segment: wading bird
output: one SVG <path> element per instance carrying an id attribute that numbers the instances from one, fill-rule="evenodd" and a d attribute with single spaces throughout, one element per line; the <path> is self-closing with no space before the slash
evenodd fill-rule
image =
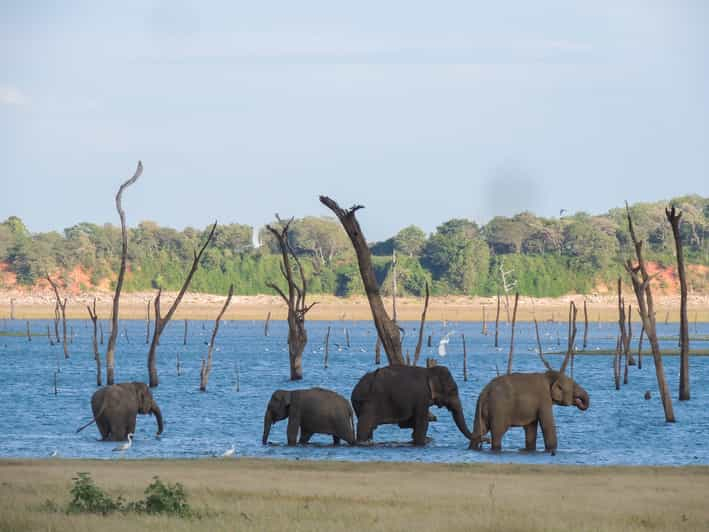
<path id="1" fill-rule="evenodd" d="M 133 433 L 128 433 L 127 436 L 128 442 L 114 448 L 113 451 L 123 452 L 129 449 L 132 445 L 132 439 Z"/>
<path id="2" fill-rule="evenodd" d="M 235 453 L 235 446 L 233 443 L 232 446 L 222 454 L 222 457 L 230 457 L 234 455 Z"/>

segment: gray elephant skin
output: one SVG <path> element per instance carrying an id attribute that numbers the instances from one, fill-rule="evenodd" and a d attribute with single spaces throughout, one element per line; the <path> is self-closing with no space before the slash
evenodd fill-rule
<path id="1" fill-rule="evenodd" d="M 148 414 L 155 415 L 158 427 L 157 436 L 163 432 L 163 421 L 161 411 L 154 399 L 147 385 L 141 382 L 130 382 L 105 386 L 96 391 L 92 396 L 91 403 L 94 418 L 103 440 L 116 441 L 125 441 L 129 433 L 135 434 L 135 430 L 137 414 Z"/>
<path id="2" fill-rule="evenodd" d="M 478 398 L 474 420 L 473 437 L 470 444 L 470 449 L 480 449 L 483 438 L 490 431 L 492 450 L 500 451 L 503 436 L 510 427 L 525 427 L 525 450 L 532 451 L 536 449 L 537 429 L 541 424 L 545 445 L 545 450 L 554 454 L 557 448 L 557 437 L 552 405 L 574 406 L 583 411 L 589 407 L 590 401 L 587 391 L 562 372 L 550 370 L 544 373 L 517 373 L 496 377 L 484 387 Z"/>
<path id="3" fill-rule="evenodd" d="M 300 431 L 300 444 L 307 444 L 314 433 L 331 435 L 336 446 L 343 440 L 350 444 L 355 444 L 353 417 L 352 408 L 346 399 L 333 391 L 322 388 L 316 388 L 293 390 L 278 390 L 273 393 L 268 403 L 264 418 L 264 425 L 262 443 L 266 446 L 271 427 L 275 422 L 288 418 L 287 433 L 287 443 L 291 446 L 296 445 Z"/>
<path id="4" fill-rule="evenodd" d="M 366 374 L 361 378 L 353 390 L 351 396 L 352 404 L 357 415 L 357 441 L 361 443 L 370 441 L 377 426 L 384 424 L 397 424 L 401 428 L 413 428 L 413 444 L 418 445 L 425 445 L 429 421 L 429 406 L 446 407 L 451 413 L 460 432 L 468 439 L 472 436 L 466 425 L 462 405 L 459 397 L 457 384 L 447 368 L 443 366 L 436 366 L 429 368 L 396 365 L 385 367 Z"/>

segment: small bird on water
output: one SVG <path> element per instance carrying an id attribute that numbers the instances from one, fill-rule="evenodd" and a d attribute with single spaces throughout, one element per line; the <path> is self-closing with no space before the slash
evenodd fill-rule
<path id="1" fill-rule="evenodd" d="M 234 455 L 235 453 L 235 446 L 236 445 L 232 444 L 231 448 L 227 449 L 222 455 L 222 457 L 230 457 Z"/>

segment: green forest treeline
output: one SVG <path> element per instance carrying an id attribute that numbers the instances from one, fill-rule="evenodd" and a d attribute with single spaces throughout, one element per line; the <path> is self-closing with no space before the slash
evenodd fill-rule
<path id="1" fill-rule="evenodd" d="M 622 261 L 631 256 L 624 208 L 616 208 L 601 216 L 582 213 L 555 218 L 542 218 L 526 212 L 510 217 L 495 217 L 482 227 L 466 219 L 454 219 L 444 222 L 429 236 L 416 226 L 408 226 L 388 240 L 371 244 L 376 273 L 385 293 L 391 289 L 392 250 L 397 252 L 398 287 L 402 295 L 421 295 L 428 279 L 434 294 L 492 295 L 501 285 L 500 267 L 509 272 L 521 294 L 536 296 L 556 296 L 571 292 L 589 293 L 597 283 L 612 281 L 622 270 Z M 120 228 L 110 224 L 81 223 L 59 232 L 30 233 L 21 219 L 12 216 L 0 224 L 0 259 L 17 277 L 19 284 L 30 285 L 49 272 L 69 272 L 79 265 L 91 274 L 92 286 L 107 278 L 114 279 L 120 260 Z M 208 248 L 190 290 L 225 294 L 232 282 L 238 295 L 270 293 L 267 282 L 281 283 L 279 259 L 271 236 L 263 227 L 259 232 L 260 247 L 253 247 L 252 226 L 233 224 L 219 225 L 214 243 Z M 129 230 L 129 271 L 124 290 L 135 291 L 161 287 L 168 290 L 179 289 L 197 248 L 209 228 L 178 231 L 146 221 Z M 353 249 L 339 222 L 332 218 L 307 217 L 293 221 L 290 241 L 308 271 L 310 292 L 347 296 L 363 292 Z M 665 202 L 635 204 L 630 208 L 640 238 L 644 239 L 647 258 L 669 267 L 675 264 L 672 232 L 663 210 L 670 203 L 683 211 L 681 230 L 687 263 L 709 265 L 709 199 L 692 194 Z M 709 284 L 706 275 L 690 276 L 693 291 L 703 291 Z"/>

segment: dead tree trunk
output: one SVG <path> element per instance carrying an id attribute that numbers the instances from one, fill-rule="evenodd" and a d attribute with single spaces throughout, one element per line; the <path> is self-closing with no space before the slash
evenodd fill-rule
<path id="1" fill-rule="evenodd" d="M 638 348 L 638 369 L 642 369 L 642 358 L 643 342 L 643 338 L 645 333 L 644 324 L 641 329 Z"/>
<path id="2" fill-rule="evenodd" d="M 350 336 L 348 328 L 346 328 L 344 329 L 346 345 L 348 349 L 351 347 Z"/>
<path id="3" fill-rule="evenodd" d="M 264 336 L 267 337 L 269 336 L 269 329 L 271 316 L 271 312 L 269 310 L 264 326 Z"/>
<path id="4" fill-rule="evenodd" d="M 289 228 L 293 218 L 284 223 L 276 214 L 276 217 L 281 224 L 280 231 L 267 224 L 266 228 L 275 236 L 281 251 L 281 272 L 288 286 L 287 290 L 288 295 L 276 285 L 272 283 L 266 284 L 282 297 L 288 308 L 287 320 L 289 329 L 288 338 L 290 370 L 290 380 L 299 380 L 303 379 L 302 355 L 307 343 L 307 332 L 304 325 L 306 313 L 317 303 L 306 305 L 307 283 L 303 267 L 291 246 L 289 238 Z"/>
<path id="5" fill-rule="evenodd" d="M 234 285 L 231 284 L 226 301 L 216 319 L 212 335 L 210 340 L 206 362 L 203 358 L 200 374 L 200 391 L 205 392 L 207 388 L 209 376 L 212 368 L 213 352 L 215 342 L 221 320 L 231 301 L 233 295 Z"/>
<path id="6" fill-rule="evenodd" d="M 111 331 L 109 336 L 106 354 L 106 382 L 109 386 L 114 384 L 115 349 L 118 335 L 119 302 L 125 275 L 127 260 L 128 237 L 125 218 L 125 213 L 122 207 L 121 201 L 124 190 L 137 181 L 143 170 L 142 162 L 139 161 L 134 175 L 120 186 L 115 198 L 116 208 L 120 218 L 122 235 L 121 248 L 121 261 L 116 284 L 113 301 L 111 318 L 112 322 Z"/>
<path id="7" fill-rule="evenodd" d="M 156 387 L 160 384 L 157 371 L 156 351 L 162 333 L 177 309 L 189 286 L 193 277 L 199 266 L 199 263 L 203 254 L 213 237 L 217 226 L 216 220 L 211 229 L 205 242 L 198 252 L 195 249 L 192 265 L 180 290 L 176 298 L 172 304 L 166 315 L 162 317 L 160 308 L 161 288 L 158 291 L 154 304 L 154 311 L 155 323 L 153 335 L 148 356 L 148 361 L 149 383 L 150 387 Z"/>
<path id="8" fill-rule="evenodd" d="M 54 343 L 52 340 L 51 332 L 49 324 L 47 324 L 47 332 L 48 340 L 51 347 L 52 345 L 53 347 Z"/>
<path id="9" fill-rule="evenodd" d="M 481 334 L 485 336 L 488 334 L 486 320 L 486 313 L 485 304 L 482 304 L 482 327 Z"/>
<path id="10" fill-rule="evenodd" d="M 61 341 L 59 331 L 59 323 L 61 318 L 61 314 L 59 302 L 57 301 L 55 305 L 54 318 L 54 323 L 55 339 L 58 345 Z"/>
<path id="11" fill-rule="evenodd" d="M 328 369 L 329 347 L 329 341 L 331 329 L 331 326 L 328 326 L 327 332 L 325 337 L 324 348 L 324 368 Z"/>
<path id="12" fill-rule="evenodd" d="M 148 300 L 146 306 L 146 337 L 145 342 L 147 346 L 149 344 L 150 336 L 150 314 L 151 302 L 152 301 Z"/>
<path id="13" fill-rule="evenodd" d="M 508 357 L 507 374 L 511 374 L 512 372 L 513 355 L 514 347 L 515 328 L 516 322 L 516 317 L 518 304 L 519 294 L 520 293 L 516 292 L 515 297 L 512 317 L 511 330 L 510 348 Z"/>
<path id="14" fill-rule="evenodd" d="M 617 293 L 618 315 L 618 321 L 621 344 L 621 355 L 626 354 L 626 346 L 628 345 L 628 341 L 626 331 L 626 321 L 624 297 L 622 295 L 622 278 L 618 276 L 617 285 Z"/>
<path id="15" fill-rule="evenodd" d="M 188 320 L 186 318 L 184 321 L 184 330 L 183 341 L 183 345 L 187 345 L 188 324 Z"/>
<path id="16" fill-rule="evenodd" d="M 380 366 L 381 362 L 381 341 L 378 335 L 377 336 L 377 337 L 375 345 L 375 364 Z"/>
<path id="17" fill-rule="evenodd" d="M 462 336 L 463 352 L 463 377 L 465 382 L 469 381 L 468 380 L 467 363 L 467 349 L 465 335 L 463 332 Z"/>
<path id="18" fill-rule="evenodd" d="M 62 324 L 62 342 L 65 358 L 68 359 L 69 355 L 67 341 L 66 309 L 67 301 L 66 297 L 62 303 L 57 286 L 48 274 L 47 279 L 54 291 L 56 298 L 58 306 L 61 312 Z"/>
<path id="19" fill-rule="evenodd" d="M 613 365 L 615 389 L 620 391 L 620 363 L 622 348 L 622 341 L 620 337 L 618 337 L 614 356 Z"/>
<path id="20" fill-rule="evenodd" d="M 545 366 L 547 370 L 552 371 L 553 369 L 549 362 L 545 358 L 543 352 L 542 346 L 539 333 L 537 320 L 534 317 L 535 330 L 537 343 L 538 351 L 540 358 Z"/>
<path id="21" fill-rule="evenodd" d="M 656 331 L 654 303 L 650 284 L 652 277 L 648 274 L 642 254 L 642 241 L 638 241 L 635 233 L 629 208 L 626 202 L 626 207 L 629 230 L 635 250 L 637 266 L 634 266 L 631 259 L 626 260 L 625 267 L 630 276 L 638 304 L 638 310 L 641 317 L 646 334 L 650 343 L 654 361 L 659 390 L 661 395 L 666 422 L 674 422 L 675 418 L 671 398 L 665 377 L 663 363 Z"/>
<path id="22" fill-rule="evenodd" d="M 29 319 L 26 322 L 26 333 L 28 341 L 29 342 L 33 341 L 32 340 L 31 328 Z"/>
<path id="23" fill-rule="evenodd" d="M 577 332 L 576 322 L 577 316 L 577 309 L 574 302 L 572 300 L 569 307 L 568 330 L 568 335 L 567 350 L 559 372 L 564 373 L 569 362 L 572 358 L 574 354 L 575 344 L 575 340 Z"/>
<path id="24" fill-rule="evenodd" d="M 689 361 L 689 341 L 687 307 L 687 284 L 681 236 L 680 232 L 681 212 L 677 212 L 673 205 L 670 209 L 665 209 L 666 217 L 672 228 L 675 244 L 677 265 L 680 284 L 680 365 L 679 401 L 690 400 Z"/>
<path id="25" fill-rule="evenodd" d="M 428 282 L 426 282 L 425 289 L 426 287 L 425 295 L 424 308 L 422 313 L 420 322 L 418 339 L 414 355 L 413 365 L 417 366 L 423 344 L 424 328 L 425 328 L 426 316 L 428 308 L 430 295 Z"/>
<path id="26" fill-rule="evenodd" d="M 495 324 L 495 338 L 494 347 L 496 348 L 498 347 L 499 327 L 500 305 L 500 295 L 498 290 L 497 297 L 497 304 Z"/>
<path id="27" fill-rule="evenodd" d="M 587 347 L 588 327 L 588 315 L 587 302 L 584 298 L 583 310 L 584 308 L 584 330 L 583 343 L 583 347 L 584 351 Z"/>
<path id="28" fill-rule="evenodd" d="M 390 365 L 406 365 L 402 352 L 400 331 L 395 321 L 391 319 L 387 313 L 382 300 L 371 260 L 371 254 L 365 238 L 356 218 L 356 211 L 364 207 L 356 205 L 347 210 L 342 209 L 334 200 L 325 196 L 320 196 L 320 201 L 336 214 L 353 244 L 357 257 L 360 273 L 368 299 L 378 335 L 385 349 Z"/>
<path id="29" fill-rule="evenodd" d="M 96 310 L 96 297 L 93 300 L 93 309 L 91 306 L 87 305 L 88 312 L 93 325 L 93 338 L 92 342 L 96 367 L 96 382 L 98 388 L 102 385 L 101 359 L 98 346 L 97 329 L 97 324 L 98 320 Z"/>

